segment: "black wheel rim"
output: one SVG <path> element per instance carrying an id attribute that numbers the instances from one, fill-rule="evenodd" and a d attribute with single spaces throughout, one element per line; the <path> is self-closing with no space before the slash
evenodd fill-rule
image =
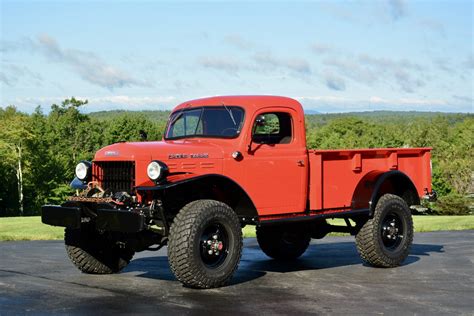
<path id="1" fill-rule="evenodd" d="M 390 251 L 394 251 L 399 247 L 402 242 L 404 238 L 404 227 L 403 222 L 401 218 L 397 213 L 392 212 L 387 214 L 384 219 L 382 223 L 381 230 L 381 235 L 383 244 L 386 249 Z"/>
<path id="2" fill-rule="evenodd" d="M 287 245 L 292 245 L 290 246 L 297 244 L 301 239 L 301 235 L 296 232 L 289 232 L 287 231 L 282 234 L 282 238 L 281 239 L 283 243 Z"/>
<path id="3" fill-rule="evenodd" d="M 200 239 L 200 252 L 202 261 L 206 267 L 211 268 L 216 268 L 220 266 L 225 260 L 228 254 L 229 250 L 229 241 L 228 234 L 224 226 L 219 223 L 211 223 L 204 229 Z"/>

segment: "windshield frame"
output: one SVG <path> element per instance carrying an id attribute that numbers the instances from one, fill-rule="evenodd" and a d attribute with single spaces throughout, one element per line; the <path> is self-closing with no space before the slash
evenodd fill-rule
<path id="1" fill-rule="evenodd" d="M 163 136 L 164 140 L 175 140 L 191 138 L 206 138 L 229 139 L 234 139 L 239 137 L 244 126 L 246 113 L 244 108 L 240 106 L 236 105 L 205 105 L 203 106 L 199 106 L 183 108 L 177 110 L 171 113 L 167 122 Z M 232 136 L 218 135 L 208 135 L 200 134 L 186 135 L 174 137 L 167 137 L 171 122 L 172 123 L 177 123 L 172 121 L 172 117 L 176 114 L 182 116 L 185 112 L 194 110 L 201 109 L 200 119 L 201 120 L 204 109 L 209 108 L 221 108 L 227 112 L 226 107 L 231 110 L 234 108 L 240 109 L 242 112 L 242 119 L 237 130 L 236 134 Z"/>

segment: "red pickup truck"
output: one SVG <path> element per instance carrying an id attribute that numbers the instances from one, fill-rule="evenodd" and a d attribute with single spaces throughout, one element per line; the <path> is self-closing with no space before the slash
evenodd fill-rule
<path id="1" fill-rule="evenodd" d="M 307 150 L 306 143 L 304 113 L 300 103 L 290 98 L 271 96 L 226 96 L 192 100 L 178 105 L 170 114 L 163 141 L 121 142 L 105 147 L 97 152 L 92 162 L 82 161 L 76 166 L 76 177 L 71 184 L 78 192 L 60 206 L 46 205 L 42 207 L 42 221 L 47 224 L 65 227 L 66 250 L 73 263 L 83 272 L 101 274 L 118 272 L 127 265 L 137 251 L 156 250 L 167 244 L 170 267 L 177 278 L 188 287 L 209 288 L 221 286 L 230 280 L 239 263 L 243 246 L 241 229 L 246 225 L 256 225 L 257 239 L 261 248 L 268 256 L 278 260 L 296 259 L 304 253 L 312 238 L 321 238 L 330 232 L 344 232 L 355 235 L 357 248 L 363 260 L 376 267 L 393 267 L 401 264 L 408 255 L 413 236 L 413 227 L 410 206 L 420 204 L 420 198 L 432 199 L 430 148 L 403 148 L 336 150 Z M 329 225 L 327 218 L 344 218 L 346 226 Z"/>

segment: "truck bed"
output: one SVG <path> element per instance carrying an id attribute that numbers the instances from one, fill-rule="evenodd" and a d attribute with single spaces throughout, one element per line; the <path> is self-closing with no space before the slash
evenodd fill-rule
<path id="1" fill-rule="evenodd" d="M 425 191 L 431 192 L 430 174 L 431 170 L 430 163 L 430 154 L 431 148 L 378 148 L 374 149 L 334 150 L 309 150 L 309 206 L 309 210 L 344 209 L 355 209 L 359 207 L 356 202 L 360 197 L 354 196 L 358 185 L 370 186 L 375 183 L 363 180 L 372 179 L 371 174 L 380 174 L 390 171 L 398 170 L 408 176 L 414 184 L 419 196 L 423 195 Z"/>

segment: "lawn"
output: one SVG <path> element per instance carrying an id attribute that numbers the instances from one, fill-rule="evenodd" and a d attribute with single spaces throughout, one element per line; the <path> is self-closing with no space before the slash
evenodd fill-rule
<path id="1" fill-rule="evenodd" d="M 413 216 L 415 231 L 418 232 L 442 231 L 449 230 L 463 230 L 474 229 L 474 215 L 460 216 L 431 216 L 419 215 L 417 216 Z M 243 231 L 245 237 L 255 237 L 255 226 L 246 226 Z M 345 225 L 344 220 L 342 219 L 336 219 L 327 221 L 331 224 L 336 225 Z M 344 235 L 341 233 L 334 233 L 331 235 Z"/>
<path id="2" fill-rule="evenodd" d="M 64 228 L 51 226 L 43 224 L 39 216 L 32 217 L 10 217 L 0 218 L 0 241 L 23 240 L 40 240 L 63 239 L 64 235 Z"/>
<path id="3" fill-rule="evenodd" d="M 63 239 L 64 229 L 60 227 L 54 227 L 42 224 L 40 217 L 10 217 L 8 218 L 0 218 L 0 241 L 25 240 L 46 240 Z M 459 230 L 474 229 L 474 216 L 414 216 L 414 223 L 416 232 L 422 232 L 446 230 Z M 243 231 L 245 237 L 255 237 L 255 230 L 254 226 L 246 226 Z M 340 219 L 330 221 L 333 225 L 343 225 L 344 221 Z"/>

